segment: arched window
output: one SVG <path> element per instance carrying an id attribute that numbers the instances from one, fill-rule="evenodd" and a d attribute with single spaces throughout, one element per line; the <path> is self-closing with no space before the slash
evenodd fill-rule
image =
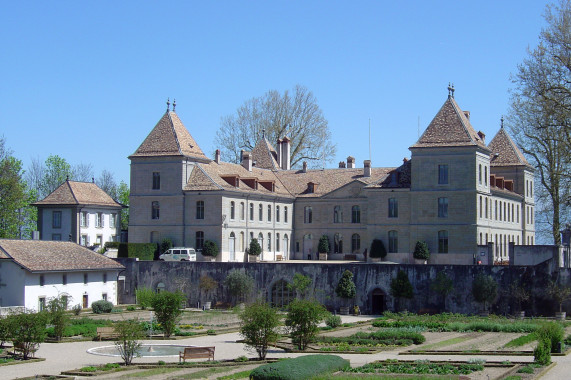
<path id="1" fill-rule="evenodd" d="M 272 285 L 270 294 L 271 296 L 270 302 L 273 307 L 282 308 L 288 305 L 291 301 L 295 299 L 295 295 L 294 291 L 289 288 L 287 282 L 283 279 L 278 281 Z"/>
<path id="2" fill-rule="evenodd" d="M 353 207 L 352 205 L 352 223 L 360 223 L 360 208 L 358 205 L 354 205 Z"/>
<path id="3" fill-rule="evenodd" d="M 250 221 L 253 221 L 254 219 L 254 204 L 252 203 L 250 203 L 249 210 L 249 215 L 250 213 L 249 217 Z"/>
<path id="4" fill-rule="evenodd" d="M 268 233 L 267 244 L 268 253 L 269 252 L 271 252 L 271 241 L 272 241 L 271 237 L 271 233 Z"/>
<path id="5" fill-rule="evenodd" d="M 152 204 L 152 219 L 159 219 L 160 215 L 160 205 L 158 201 L 153 201 Z"/>
<path id="6" fill-rule="evenodd" d="M 279 224 L 280 220 L 280 206 L 276 206 L 276 222 L 278 222 Z"/>
<path id="7" fill-rule="evenodd" d="M 482 184 L 482 166 L 483 165 L 479 164 L 478 176 L 479 184 Z"/>
<path id="8" fill-rule="evenodd" d="M 288 208 L 286 205 L 284 208 L 284 222 L 287 223 L 288 223 Z"/>
<path id="9" fill-rule="evenodd" d="M 440 230 L 442 231 L 438 231 L 438 253 L 448 253 L 448 231 L 444 230 Z"/>
<path id="10" fill-rule="evenodd" d="M 244 202 L 241 202 L 240 207 L 240 218 L 241 220 L 245 220 L 245 206 Z"/>
<path id="11" fill-rule="evenodd" d="M 259 207 L 259 221 L 263 221 L 263 206 L 260 202 Z"/>
<path id="12" fill-rule="evenodd" d="M 263 253 L 264 248 L 263 241 L 264 239 L 262 234 L 261 231 L 258 235 L 258 242 Z"/>
<path id="13" fill-rule="evenodd" d="M 280 250 L 280 234 L 278 233 L 276 233 L 276 252 L 279 252 Z"/>
<path id="14" fill-rule="evenodd" d="M 270 205 L 268 205 L 267 210 L 267 221 L 270 222 L 271 222 L 271 218 L 272 206 Z"/>
<path id="15" fill-rule="evenodd" d="M 388 232 L 388 238 L 389 244 L 388 251 L 389 253 L 393 253 L 398 252 L 398 231 L 394 230 Z"/>
<path id="16" fill-rule="evenodd" d="M 358 234 L 353 234 L 352 237 L 352 251 L 353 253 L 359 251 L 360 249 L 360 235 Z"/>
<path id="17" fill-rule="evenodd" d="M 244 232 L 240 232 L 240 251 L 243 252 L 245 251 L 245 237 Z"/>
<path id="18" fill-rule="evenodd" d="M 342 223 L 342 213 L 341 206 L 337 205 L 338 206 L 334 206 L 334 218 L 333 222 L 336 223 Z"/>
<path id="19" fill-rule="evenodd" d="M 230 205 L 230 217 L 233 221 L 235 218 L 235 203 L 233 200 Z"/>
<path id="20" fill-rule="evenodd" d="M 165 291 L 166 287 L 164 283 L 163 282 L 159 282 L 156 287 L 156 292 L 159 293 L 163 291 Z"/>
<path id="21" fill-rule="evenodd" d="M 488 184 L 488 173 L 487 166 L 485 166 L 484 169 L 484 182 L 487 187 Z"/>

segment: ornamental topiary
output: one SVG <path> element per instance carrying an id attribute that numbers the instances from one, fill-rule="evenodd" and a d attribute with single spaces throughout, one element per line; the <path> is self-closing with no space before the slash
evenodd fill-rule
<path id="1" fill-rule="evenodd" d="M 413 254 L 414 259 L 428 260 L 430 256 L 430 252 L 426 242 L 422 241 L 417 241 L 415 247 Z"/>
<path id="2" fill-rule="evenodd" d="M 257 256 L 261 254 L 262 253 L 262 249 L 257 239 L 255 238 L 253 238 L 250 243 L 248 254 L 251 255 Z"/>
<path id="3" fill-rule="evenodd" d="M 356 287 L 353 281 L 353 274 L 350 270 L 345 270 L 342 275 L 341 279 L 339 281 L 335 291 L 338 296 L 342 298 L 349 299 L 354 298 L 356 294 Z"/>
<path id="4" fill-rule="evenodd" d="M 318 247 L 318 253 L 328 253 L 330 249 L 330 245 L 328 236 L 326 235 L 322 235 L 319 240 Z"/>
<path id="5" fill-rule="evenodd" d="M 370 257 L 373 258 L 382 258 L 386 257 L 387 253 L 383 241 L 379 239 L 374 239 L 372 242 L 370 252 Z"/>
<path id="6" fill-rule="evenodd" d="M 202 251 L 202 255 L 205 256 L 215 257 L 218 255 L 219 251 L 218 247 L 216 242 L 209 240 L 205 240 L 204 243 Z"/>

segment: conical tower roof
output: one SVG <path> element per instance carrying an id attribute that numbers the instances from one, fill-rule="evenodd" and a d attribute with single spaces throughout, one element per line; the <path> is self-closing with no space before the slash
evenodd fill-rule
<path id="1" fill-rule="evenodd" d="M 490 142 L 488 146 L 492 153 L 490 162 L 492 166 L 531 166 L 528 162 L 523 154 L 502 126 L 498 132 Z"/>
<path id="2" fill-rule="evenodd" d="M 209 160 L 205 155 L 177 115 L 174 111 L 167 110 L 163 116 L 136 151 L 128 158 L 137 157 L 177 156 L 181 156 Z"/>

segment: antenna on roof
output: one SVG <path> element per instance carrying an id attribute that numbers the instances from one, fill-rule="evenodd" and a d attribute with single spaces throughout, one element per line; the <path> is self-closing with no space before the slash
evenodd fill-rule
<path id="1" fill-rule="evenodd" d="M 449 91 L 448 96 L 450 98 L 454 98 L 454 93 L 455 89 L 454 88 L 454 84 L 451 84 L 449 81 L 448 89 L 448 93 Z"/>
<path id="2" fill-rule="evenodd" d="M 167 103 L 166 101 L 167 107 L 167 112 L 170 111 L 170 100 L 171 99 L 167 98 Z"/>
<path id="3" fill-rule="evenodd" d="M 262 129 L 262 139 L 265 139 L 265 129 Z"/>
<path id="4" fill-rule="evenodd" d="M 173 99 L 173 112 L 175 112 L 176 103 L 176 99 Z"/>
<path id="5" fill-rule="evenodd" d="M 502 114 L 501 121 L 501 127 L 503 130 L 504 126 L 504 118 Z"/>

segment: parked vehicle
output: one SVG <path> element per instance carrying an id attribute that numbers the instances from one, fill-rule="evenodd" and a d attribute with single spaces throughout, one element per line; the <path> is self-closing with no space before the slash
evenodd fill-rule
<path id="1" fill-rule="evenodd" d="M 159 256 L 159 260 L 164 261 L 196 261 L 196 252 L 194 248 L 174 247 Z"/>

